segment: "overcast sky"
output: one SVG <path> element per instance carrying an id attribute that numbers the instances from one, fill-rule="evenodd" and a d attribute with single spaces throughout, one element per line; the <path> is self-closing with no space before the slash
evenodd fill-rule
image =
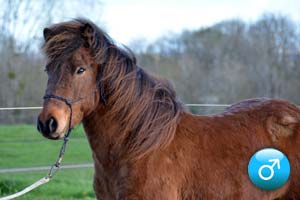
<path id="1" fill-rule="evenodd" d="M 208 26 L 220 21 L 233 18 L 240 18 L 246 21 L 254 21 L 264 13 L 267 12 L 279 13 L 288 16 L 300 23 L 300 2 L 296 0 L 204 0 L 130 0 L 108 0 L 103 2 L 103 7 L 102 20 L 105 24 L 106 29 L 112 38 L 117 42 L 127 44 L 134 39 L 140 38 L 152 41 L 158 37 L 169 32 L 179 32 L 185 29 L 197 29 L 204 26 Z"/>

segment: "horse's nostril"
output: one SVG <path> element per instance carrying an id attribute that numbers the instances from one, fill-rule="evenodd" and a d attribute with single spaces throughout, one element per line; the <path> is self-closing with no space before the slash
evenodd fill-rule
<path id="1" fill-rule="evenodd" d="M 55 118 L 53 117 L 51 117 L 46 123 L 48 129 L 50 134 L 55 132 L 58 126 L 58 124 Z"/>
<path id="2" fill-rule="evenodd" d="M 53 133 L 57 130 L 58 124 L 55 118 L 54 117 L 50 117 L 46 122 L 45 124 L 39 119 L 38 118 L 37 125 L 37 130 L 45 135 L 48 135 Z"/>
<path id="3" fill-rule="evenodd" d="M 37 121 L 37 130 L 41 133 L 43 133 L 43 128 L 44 130 L 43 125 L 43 124 L 39 118 Z"/>

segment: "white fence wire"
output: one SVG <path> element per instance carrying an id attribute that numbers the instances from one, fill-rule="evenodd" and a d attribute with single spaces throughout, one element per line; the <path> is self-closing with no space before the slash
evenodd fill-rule
<path id="1" fill-rule="evenodd" d="M 48 171 L 50 167 L 48 166 L 40 166 L 38 167 L 17 168 L 1 169 L 0 170 L 0 174 L 14 173 L 23 172 L 29 172 L 44 171 Z M 77 169 L 88 168 L 92 168 L 94 166 L 93 163 L 86 163 L 82 164 L 69 164 L 63 165 L 59 168 L 64 169 Z"/>
<path id="2" fill-rule="evenodd" d="M 0 111 L 13 110 L 38 110 L 43 108 L 41 107 L 0 107 Z"/>
<path id="3" fill-rule="evenodd" d="M 7 173 L 29 172 L 42 171 L 47 170 L 50 168 L 48 167 L 40 166 L 42 167 L 34 167 L 22 168 L 4 169 L 0 169 L 0 174 Z M 0 111 L 19 110 L 39 110 L 43 108 L 40 106 L 36 106 L 38 107 L 0 107 Z M 195 104 L 189 103 L 191 104 L 184 104 L 188 107 L 227 107 L 231 105 L 229 104 Z M 62 169 L 73 169 L 86 168 L 90 168 L 94 166 L 90 163 L 86 163 L 88 164 L 84 164 L 68 165 L 62 166 Z"/>
<path id="4" fill-rule="evenodd" d="M 36 106 L 38 107 L 0 107 L 0 111 L 13 110 L 39 110 L 43 108 L 40 106 Z M 191 107 L 227 107 L 231 105 L 229 104 L 194 104 L 190 103 L 192 104 L 185 104 L 186 106 Z"/>

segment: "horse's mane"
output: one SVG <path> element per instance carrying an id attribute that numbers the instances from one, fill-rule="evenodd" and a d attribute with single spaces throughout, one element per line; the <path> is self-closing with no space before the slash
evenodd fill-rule
<path id="1" fill-rule="evenodd" d="M 129 156 L 141 156 L 153 150 L 165 146 L 171 142 L 175 134 L 177 125 L 182 107 L 181 103 L 176 98 L 176 94 L 170 82 L 165 79 L 151 75 L 136 65 L 136 60 L 134 54 L 127 49 L 123 49 L 114 44 L 107 34 L 91 22 L 84 19 L 78 19 L 73 21 L 57 24 L 50 28 L 52 34 L 46 41 L 44 45 L 44 49 L 49 59 L 59 62 L 69 57 L 76 50 L 86 43 L 86 38 L 82 36 L 83 27 L 90 26 L 94 32 L 93 38 L 89 40 L 89 46 L 93 52 L 93 56 L 100 69 L 98 75 L 104 88 L 107 99 L 107 111 L 104 117 L 116 121 L 120 127 L 120 135 L 116 142 L 121 148 L 126 148 Z"/>

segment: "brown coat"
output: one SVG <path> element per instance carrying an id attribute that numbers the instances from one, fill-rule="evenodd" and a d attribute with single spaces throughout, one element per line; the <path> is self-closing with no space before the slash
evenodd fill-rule
<path id="1" fill-rule="evenodd" d="M 174 138 L 168 146 L 162 149 L 158 149 L 135 161 L 123 160 L 113 156 L 115 153 L 113 149 L 114 141 L 107 138 L 107 133 L 114 133 L 115 128 L 110 124 L 118 124 L 97 118 L 97 123 L 90 119 L 83 123 L 88 136 L 94 155 L 96 173 L 94 185 L 98 199 L 140 199 L 168 199 L 172 200 L 179 199 L 275 199 L 286 195 L 286 199 L 300 199 L 300 172 L 299 168 L 300 154 L 300 141 L 299 134 L 300 109 L 296 106 L 282 100 L 252 99 L 233 105 L 221 114 L 209 116 L 197 116 L 182 110 Z M 248 177 L 247 168 L 250 157 L 258 150 L 267 147 L 276 147 L 288 156 L 291 166 L 291 173 L 289 181 L 280 189 L 273 191 L 263 191 L 252 184 Z"/>

